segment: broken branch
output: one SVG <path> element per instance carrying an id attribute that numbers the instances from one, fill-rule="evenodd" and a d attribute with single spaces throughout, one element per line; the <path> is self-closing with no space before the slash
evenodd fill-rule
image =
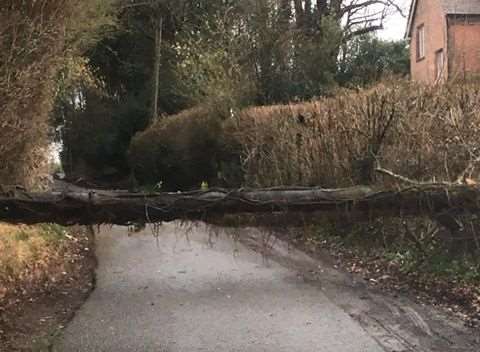
<path id="1" fill-rule="evenodd" d="M 163 193 L 151 194 L 116 192 L 78 192 L 28 193 L 20 191 L 13 194 L 0 194 L 0 221 L 14 223 L 24 223 L 29 224 L 51 222 L 64 225 L 81 224 L 111 224 L 128 225 L 134 223 L 148 223 L 174 220 L 178 219 L 201 220 L 231 214 L 252 214 L 256 215 L 292 213 L 315 214 L 315 216 L 338 216 L 343 213 L 353 216 L 369 219 L 382 216 L 434 215 L 450 211 L 475 213 L 480 210 L 480 188 L 476 186 L 433 184 L 420 184 L 398 189 L 391 189 L 363 186 L 339 189 L 301 188 L 281 188 L 250 190 L 246 189 L 233 190 L 217 189 L 184 193 Z"/>

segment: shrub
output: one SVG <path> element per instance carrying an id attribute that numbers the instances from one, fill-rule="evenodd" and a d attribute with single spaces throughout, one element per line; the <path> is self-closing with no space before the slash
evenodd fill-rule
<path id="1" fill-rule="evenodd" d="M 475 83 L 453 83 L 443 86 L 427 87 L 401 81 L 381 84 L 372 88 L 355 91 L 340 89 L 334 97 L 296 104 L 247 108 L 233 115 L 211 109 L 197 108 L 158 121 L 134 139 L 130 149 L 130 158 L 136 176 L 141 183 L 156 183 L 162 180 L 169 188 L 198 187 L 202 181 L 233 186 L 241 184 L 260 187 L 298 185 L 331 187 L 341 187 L 362 184 L 389 184 L 396 180 L 374 173 L 376 164 L 412 179 L 420 181 L 456 181 L 460 178 L 478 179 L 476 167 L 480 160 L 480 143 L 477 138 L 480 127 L 480 86 Z"/>
<path id="2" fill-rule="evenodd" d="M 66 57 L 80 53 L 92 38 L 91 33 L 104 22 L 94 20 L 107 17 L 105 13 L 111 0 L 91 0 L 84 2 L 69 0 L 5 0 L 0 2 L 0 124 L 2 131 L 0 137 L 0 182 L 8 184 L 20 183 L 30 188 L 38 185 L 40 177 L 48 171 L 48 149 L 51 131 L 49 124 L 49 119 L 56 93 L 56 77 Z"/>
<path id="3" fill-rule="evenodd" d="M 391 182 L 393 179 L 383 179 L 373 173 L 377 160 L 382 166 L 405 176 L 421 181 L 454 181 L 461 176 L 476 178 L 475 166 L 480 160 L 480 144 L 476 137 L 480 128 L 480 86 L 474 83 L 456 84 L 434 87 L 425 87 L 406 82 L 380 84 L 373 88 L 356 91 L 341 90 L 333 97 L 306 103 L 265 107 L 255 107 L 239 112 L 235 122 L 234 137 L 242 147 L 242 161 L 247 184 L 255 186 L 302 185 L 338 187 L 369 183 Z"/>
<path id="4" fill-rule="evenodd" d="M 203 181 L 211 185 L 226 183 L 232 173 L 228 170 L 234 167 L 236 153 L 232 152 L 232 147 L 227 147 L 222 134 L 222 112 L 200 107 L 185 111 L 177 115 L 162 118 L 156 121 L 145 131 L 136 135 L 132 141 L 129 153 L 129 160 L 136 179 L 142 184 L 157 184 L 162 183 L 163 188 L 167 190 L 173 190 L 195 188 L 199 188 Z"/>
<path id="5" fill-rule="evenodd" d="M 404 82 L 382 84 L 369 89 L 354 91 L 340 90 L 335 97 L 299 104 L 251 108 L 240 112 L 232 123 L 232 135 L 241 146 L 241 161 L 246 185 L 261 187 L 302 185 L 328 187 L 342 187 L 368 183 L 387 186 L 398 186 L 396 178 L 375 173 L 376 164 L 415 181 L 479 182 L 478 165 L 480 161 L 480 85 L 474 82 L 454 82 L 441 86 L 427 87 Z M 347 216 L 342 216 L 340 222 L 318 228 L 318 234 L 325 232 L 328 237 L 338 236 L 343 243 L 350 241 L 358 248 L 366 248 L 363 258 L 394 256 L 386 261 L 392 263 L 407 273 L 418 271 L 455 280 L 478 281 L 480 243 L 478 233 L 480 224 L 477 215 L 456 216 L 453 212 L 432 218 L 419 217 L 378 219 L 362 222 L 349 220 Z M 314 240 L 323 242 L 322 236 L 318 235 Z"/>

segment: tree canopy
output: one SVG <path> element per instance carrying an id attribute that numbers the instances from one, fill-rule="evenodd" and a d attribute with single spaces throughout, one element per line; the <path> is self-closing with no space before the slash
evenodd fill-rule
<path id="1" fill-rule="evenodd" d="M 47 124 L 52 111 L 56 137 L 63 142 L 62 162 L 68 175 L 111 179 L 127 177 L 130 172 L 127 153 L 133 136 L 162 116 L 174 114 L 199 105 L 206 106 L 221 119 L 244 107 L 306 100 L 327 95 L 340 85 L 365 85 L 378 80 L 386 73 L 404 74 L 406 62 L 404 43 L 386 43 L 364 36 L 382 27 L 384 19 L 393 11 L 398 10 L 393 0 L 175 0 L 88 0 L 80 5 L 73 1 L 8 1 L 0 5 L 2 19 L 22 17 L 26 22 L 17 21 L 17 31 L 38 39 L 29 42 L 43 45 L 31 50 L 32 63 L 45 63 L 45 68 L 33 67 L 31 72 L 44 73 L 27 82 L 42 82 L 34 87 L 25 87 L 25 98 L 32 99 L 31 89 L 45 94 L 44 110 L 40 112 L 42 124 Z M 3 21 L 6 25 L 1 37 L 7 53 L 10 46 L 15 49 L 13 23 Z M 19 139 L 16 148 L 31 154 L 36 147 Z M 8 83 L 0 88 L 0 100 L 8 101 Z M 45 125 L 42 129 L 43 149 L 47 144 L 49 127 Z M 20 105 L 11 108 L 14 119 L 23 114 Z M 0 73 L 5 82 L 11 82 L 11 71 Z M 25 73 L 26 63 L 18 60 L 17 70 Z M 33 25 L 34 31 L 26 31 L 29 20 Z M 30 139 L 40 140 L 39 136 L 29 133 Z M 5 172 L 18 178 L 20 172 Z M 0 143 L 0 150 L 8 150 L 7 146 Z M 12 61 L 1 66 L 11 68 Z M 13 170 L 8 164 L 3 170 Z M 28 167 L 21 172 L 28 175 Z"/>

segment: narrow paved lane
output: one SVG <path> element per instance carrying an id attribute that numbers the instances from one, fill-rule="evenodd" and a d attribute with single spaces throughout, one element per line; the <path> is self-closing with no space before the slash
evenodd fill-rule
<path id="1" fill-rule="evenodd" d="M 202 225 L 187 229 L 170 224 L 161 227 L 156 240 L 148 230 L 129 236 L 125 228 L 103 228 L 97 239 L 97 253 L 99 260 L 96 290 L 53 349 L 58 352 L 89 352 L 111 351 L 120 352 L 149 351 L 167 352 L 188 351 L 264 351 L 372 352 L 388 350 L 407 351 L 422 343 L 419 337 L 413 344 L 392 331 L 374 326 L 361 317 L 361 305 L 366 309 L 365 298 L 352 299 L 348 289 L 335 293 L 344 278 L 338 277 L 319 267 L 318 273 L 325 275 L 325 284 L 307 275 L 313 273 L 310 266 L 319 264 L 305 258 L 298 258 L 288 253 L 273 255 L 268 261 L 256 250 L 249 249 L 262 241 L 252 237 L 248 246 L 238 243 L 223 233 L 215 235 Z M 418 329 L 420 335 L 433 339 L 430 332 L 425 333 Z"/>

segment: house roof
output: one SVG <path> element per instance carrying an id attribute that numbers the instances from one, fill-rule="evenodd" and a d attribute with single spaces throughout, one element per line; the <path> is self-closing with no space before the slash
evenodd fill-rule
<path id="1" fill-rule="evenodd" d="M 480 0 L 439 0 L 442 8 L 445 15 L 480 15 Z M 410 36 L 411 32 L 411 28 L 417 5 L 419 0 L 412 0 L 405 37 L 407 40 Z"/>
<path id="2" fill-rule="evenodd" d="M 456 14 L 465 15 L 476 14 L 480 14 L 480 0 L 441 0 L 442 6 L 444 10 L 445 14 Z"/>

